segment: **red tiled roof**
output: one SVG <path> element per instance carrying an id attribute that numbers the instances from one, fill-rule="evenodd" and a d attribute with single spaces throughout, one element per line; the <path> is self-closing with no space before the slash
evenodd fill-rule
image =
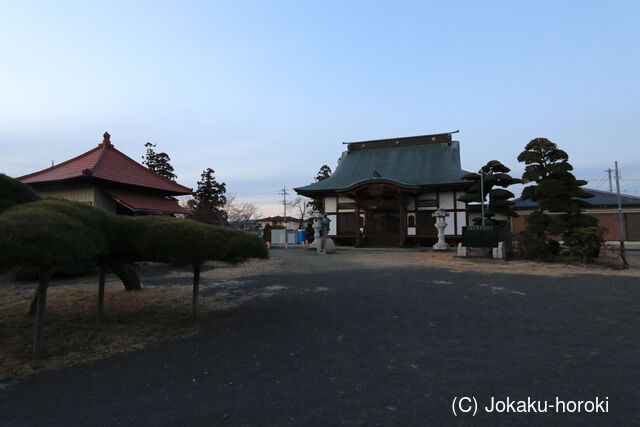
<path id="1" fill-rule="evenodd" d="M 285 221 L 285 217 L 281 216 L 275 216 L 271 217 L 268 217 L 257 220 L 260 221 L 266 221 L 279 222 L 283 222 Z M 299 219 L 293 217 L 287 216 L 286 219 L 287 222 L 299 221 Z"/>
<path id="2" fill-rule="evenodd" d="M 110 190 L 104 190 L 118 202 L 132 210 L 137 211 L 148 211 L 172 213 L 188 214 L 192 212 L 179 205 L 177 201 L 163 197 L 129 191 L 119 190 Z"/>
<path id="3" fill-rule="evenodd" d="M 162 190 L 175 194 L 192 194 L 191 189 L 159 175 L 114 148 L 110 141 L 110 135 L 105 132 L 103 142 L 93 149 L 76 157 L 54 166 L 34 173 L 17 178 L 19 181 L 30 184 L 57 181 L 86 176 L 116 182 Z"/>

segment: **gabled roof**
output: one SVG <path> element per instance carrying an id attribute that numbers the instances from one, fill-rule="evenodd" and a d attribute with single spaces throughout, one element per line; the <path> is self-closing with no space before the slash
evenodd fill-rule
<path id="1" fill-rule="evenodd" d="M 579 200 L 583 200 L 593 206 L 590 207 L 617 207 L 618 203 L 617 193 L 615 193 L 599 190 L 584 188 L 585 191 L 593 195 L 595 197 L 587 198 L 579 198 Z M 513 201 L 515 202 L 514 209 L 536 209 L 539 205 L 534 201 L 520 199 L 522 198 L 518 198 Z M 636 196 L 621 194 L 621 206 L 640 206 L 640 197 Z"/>
<path id="2" fill-rule="evenodd" d="M 348 151 L 344 152 L 334 173 L 329 178 L 294 190 L 300 194 L 309 195 L 320 192 L 345 190 L 368 181 L 380 180 L 394 183 L 403 186 L 414 187 L 443 184 L 463 183 L 462 176 L 468 172 L 461 169 L 459 142 L 451 140 L 451 133 L 446 134 L 436 134 L 411 137 L 348 143 Z"/>
<path id="3" fill-rule="evenodd" d="M 64 162 L 43 170 L 17 178 L 20 181 L 28 184 L 52 182 L 82 177 L 91 177 L 104 180 L 160 190 L 175 194 L 192 194 L 191 189 L 159 175 L 117 150 L 111 143 L 109 134 L 105 132 L 103 141 L 96 148 Z"/>

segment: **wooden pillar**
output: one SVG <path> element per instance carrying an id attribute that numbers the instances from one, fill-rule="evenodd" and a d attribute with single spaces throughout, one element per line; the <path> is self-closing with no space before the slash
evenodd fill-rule
<path id="1" fill-rule="evenodd" d="M 199 290 L 200 272 L 201 264 L 194 264 L 193 288 L 192 301 L 192 317 L 194 323 L 197 319 L 197 310 Z"/>
<path id="2" fill-rule="evenodd" d="M 406 238 L 407 231 L 406 218 L 407 215 L 406 210 L 406 201 L 400 192 L 397 200 L 399 200 L 400 222 L 400 246 L 404 246 Z"/>
<path id="3" fill-rule="evenodd" d="M 355 203 L 355 210 L 354 208 L 355 216 L 355 246 L 360 248 L 361 244 L 360 221 L 360 211 L 359 200 L 357 196 L 354 197 Z"/>
<path id="4" fill-rule="evenodd" d="M 99 268 L 98 298 L 97 321 L 100 322 L 102 318 L 103 314 L 104 298 L 105 287 L 106 273 L 104 265 L 101 264 Z"/>
<path id="5" fill-rule="evenodd" d="M 33 358 L 36 359 L 42 351 L 44 331 L 44 320 L 48 285 L 52 275 L 52 269 L 49 267 L 41 267 L 39 273 L 39 282 L 36 291 L 36 308 L 35 331 L 34 335 Z"/>

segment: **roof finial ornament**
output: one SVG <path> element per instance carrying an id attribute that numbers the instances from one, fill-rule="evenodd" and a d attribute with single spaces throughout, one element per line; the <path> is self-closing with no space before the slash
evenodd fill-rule
<path id="1" fill-rule="evenodd" d="M 103 140 L 102 144 L 106 146 L 110 146 L 112 145 L 110 139 L 110 134 L 107 132 L 106 131 L 103 135 Z"/>

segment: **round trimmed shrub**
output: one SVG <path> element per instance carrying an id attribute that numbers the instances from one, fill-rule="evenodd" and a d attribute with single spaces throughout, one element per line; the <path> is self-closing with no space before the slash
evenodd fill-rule
<path id="1" fill-rule="evenodd" d="M 0 216 L 0 266 L 7 268 L 24 268 L 36 270 L 40 268 L 50 268 L 57 272 L 73 271 L 80 266 L 95 265 L 95 259 L 97 255 L 106 251 L 106 246 L 101 234 L 97 235 L 81 221 L 63 213 L 49 209 L 45 202 L 35 202 L 14 207 Z"/>
<path id="2" fill-rule="evenodd" d="M 133 242 L 135 255 L 138 260 L 164 262 L 168 262 L 178 265 L 201 264 L 209 260 L 213 260 L 233 263 L 240 262 L 252 257 L 263 258 L 267 256 L 266 248 L 259 238 L 243 231 L 228 228 L 185 219 L 148 216 L 135 218 L 132 225 L 137 239 Z"/>
<path id="3" fill-rule="evenodd" d="M 25 203 L 34 202 L 41 199 L 30 186 L 14 179 L 4 174 L 0 174 L 0 213 L 5 211 L 14 206 Z"/>

